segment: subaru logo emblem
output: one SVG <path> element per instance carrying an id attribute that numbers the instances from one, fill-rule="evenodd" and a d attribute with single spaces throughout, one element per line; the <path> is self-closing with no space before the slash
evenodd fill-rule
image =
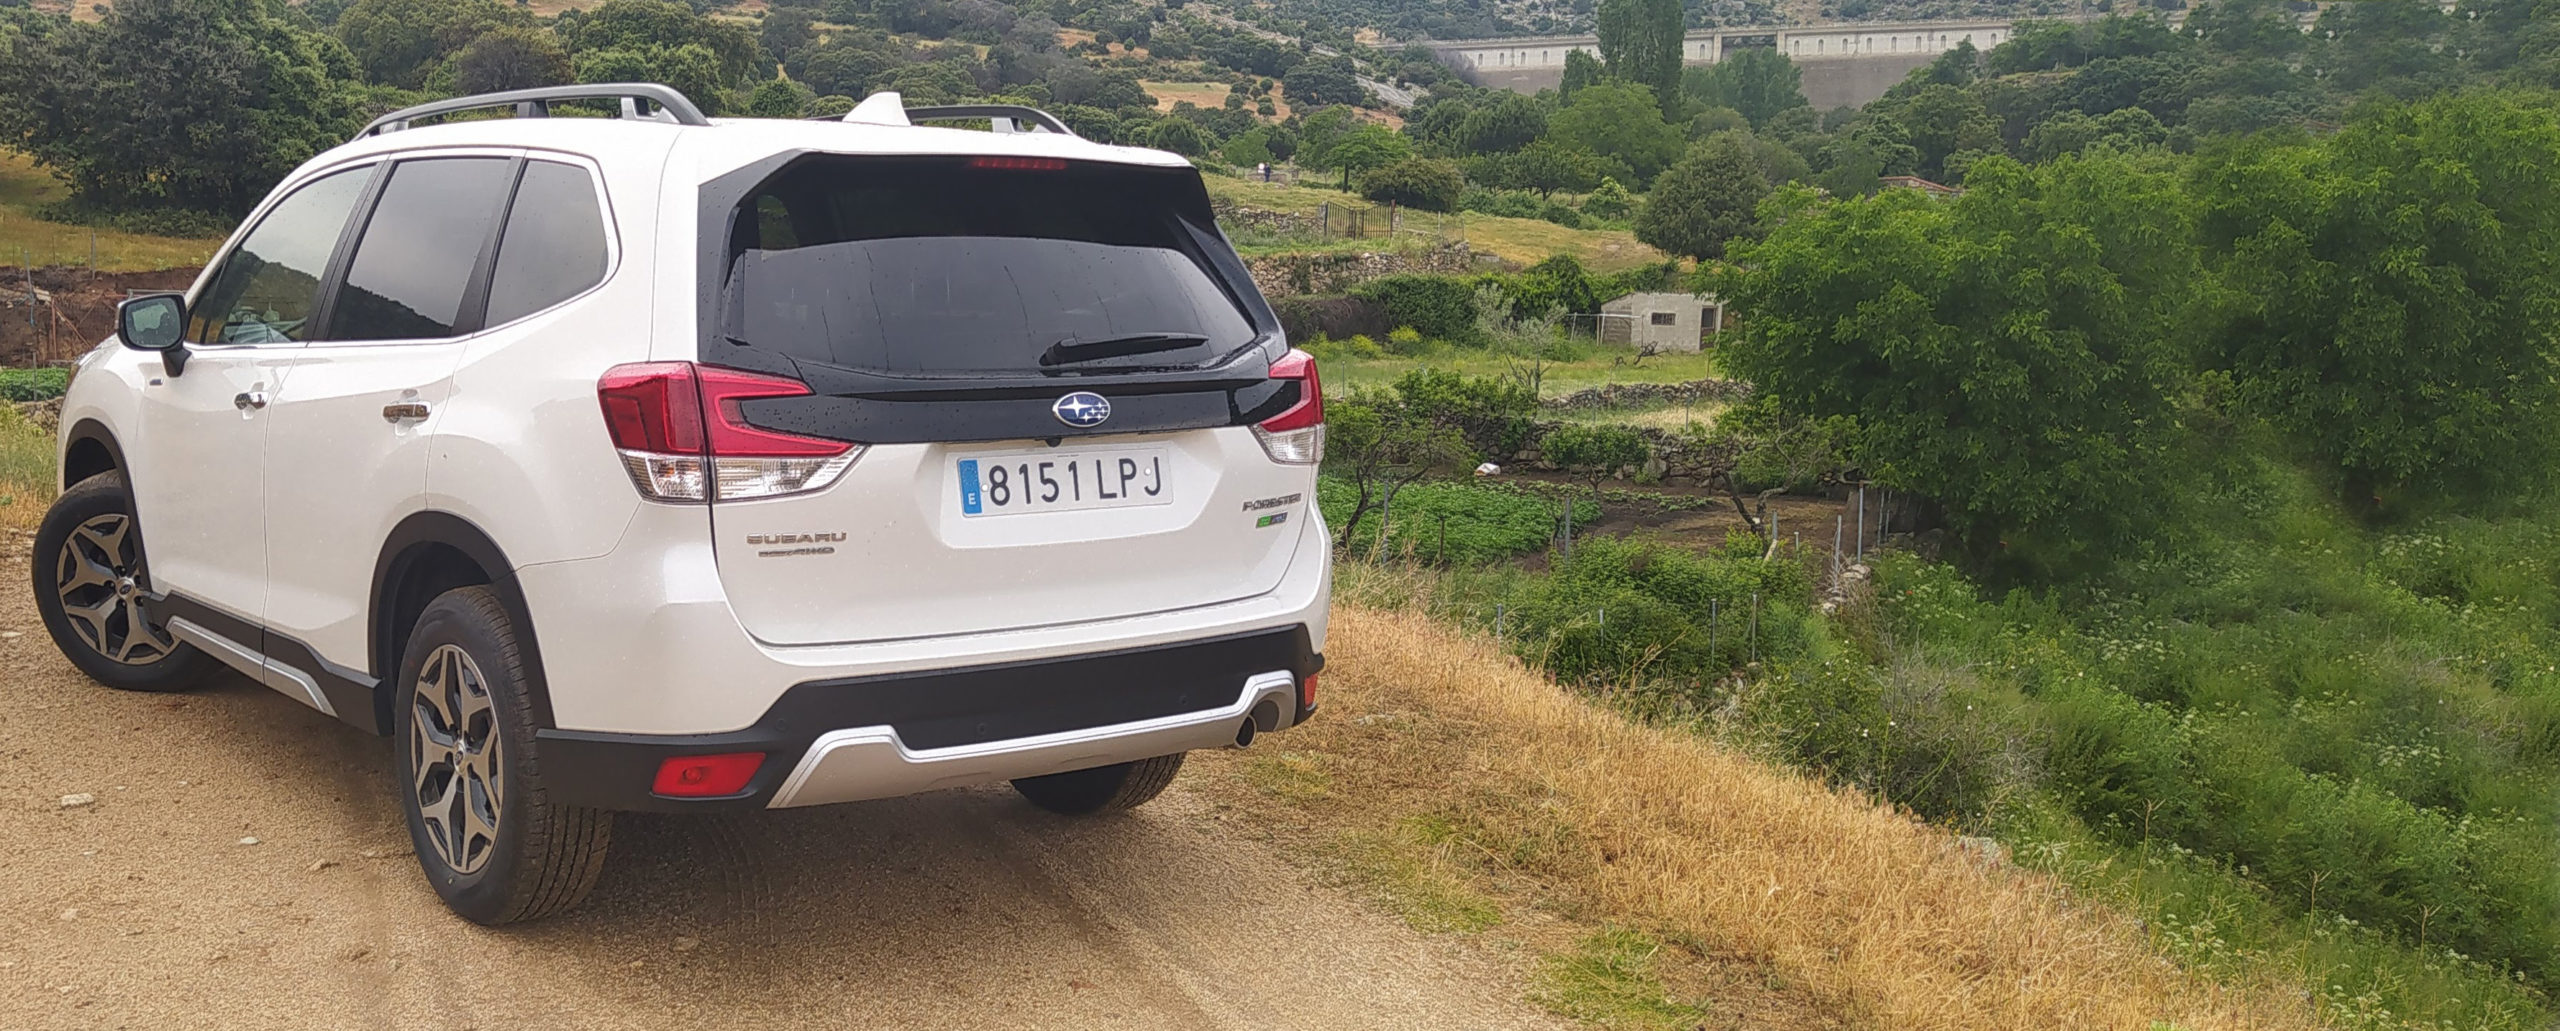
<path id="1" fill-rule="evenodd" d="M 1077 427 L 1092 427 L 1100 425 L 1110 417 L 1112 408 L 1109 401 L 1098 394 L 1079 391 L 1062 396 L 1052 406 L 1053 413 L 1062 423 Z"/>

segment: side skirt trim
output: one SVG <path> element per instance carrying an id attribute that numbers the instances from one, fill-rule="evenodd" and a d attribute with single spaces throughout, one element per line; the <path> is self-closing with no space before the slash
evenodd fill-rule
<path id="1" fill-rule="evenodd" d="M 195 645 L 228 665 L 273 689 L 334 717 L 337 713 L 311 676 L 291 666 L 261 655 L 246 646 L 198 625 L 179 615 L 167 619 L 166 628 L 173 636 Z"/>
<path id="2" fill-rule="evenodd" d="M 153 597 L 152 608 L 163 614 L 173 634 L 189 640 L 213 656 L 258 681 L 361 730 L 381 737 L 389 728 L 380 724 L 375 699 L 380 681 L 368 674 L 330 662 L 301 641 L 279 634 L 184 595 L 171 593 Z"/>

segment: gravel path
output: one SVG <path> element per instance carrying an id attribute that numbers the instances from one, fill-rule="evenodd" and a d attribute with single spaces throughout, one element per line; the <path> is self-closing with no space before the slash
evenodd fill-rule
<path id="1" fill-rule="evenodd" d="M 1078 823 L 1045 815 L 996 788 L 738 818 L 622 817 L 604 882 L 580 911 L 542 924 L 490 931 L 449 916 L 420 878 L 392 801 L 388 747 L 233 674 L 182 697 L 117 693 L 86 680 L 61 659 L 33 615 L 23 553 L 0 562 L 0 943 L 0 1028 L 963 1028 L 1532 1028 L 1553 1023 L 1523 1003 L 1517 969 L 1452 940 L 1427 938 L 1316 883 L 1181 786 L 1137 814 Z"/>

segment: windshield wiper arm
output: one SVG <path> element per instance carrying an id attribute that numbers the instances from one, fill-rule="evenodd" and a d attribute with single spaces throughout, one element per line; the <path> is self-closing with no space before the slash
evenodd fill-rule
<path id="1" fill-rule="evenodd" d="M 1182 349 L 1209 342 L 1205 335 L 1177 333 L 1143 333 L 1095 340 L 1062 340 L 1050 346 L 1039 358 L 1039 365 L 1047 367 Z"/>

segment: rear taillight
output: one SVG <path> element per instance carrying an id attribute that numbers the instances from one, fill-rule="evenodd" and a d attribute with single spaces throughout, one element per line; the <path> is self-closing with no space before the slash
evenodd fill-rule
<path id="1" fill-rule="evenodd" d="M 1276 462 L 1291 464 L 1316 464 L 1322 459 L 1324 432 L 1322 392 L 1315 359 L 1304 350 L 1292 349 L 1271 365 L 1270 374 L 1274 380 L 1293 380 L 1298 382 L 1298 400 L 1289 408 L 1254 426 L 1254 432 L 1269 457 Z"/>
<path id="2" fill-rule="evenodd" d="M 834 482 L 863 453 L 862 445 L 775 432 L 746 424 L 739 405 L 743 400 L 809 395 L 811 389 L 798 381 L 682 362 L 625 364 L 611 369 L 599 380 L 598 393 L 609 433 L 637 489 L 648 499 L 676 502 L 767 498 L 822 489 Z"/>

